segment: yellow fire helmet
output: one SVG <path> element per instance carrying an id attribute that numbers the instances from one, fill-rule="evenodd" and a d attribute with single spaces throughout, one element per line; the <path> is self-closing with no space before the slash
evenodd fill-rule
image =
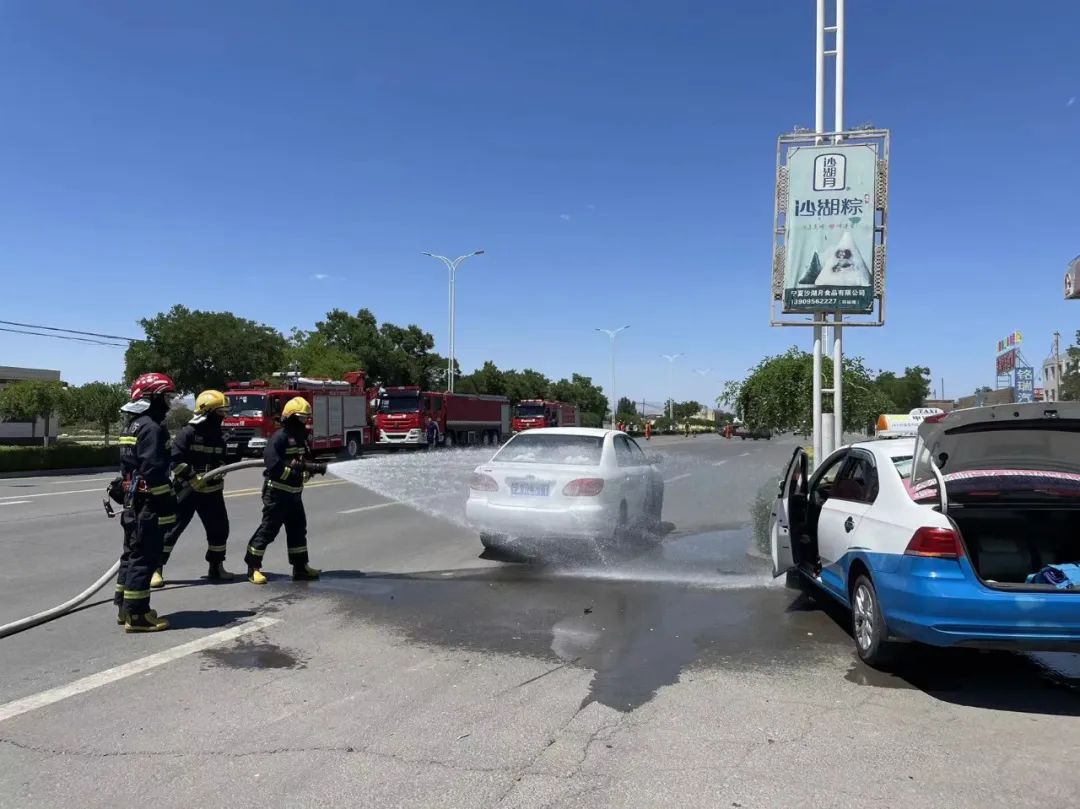
<path id="1" fill-rule="evenodd" d="M 206 390 L 199 394 L 195 403 L 195 413 L 198 415 L 205 415 L 211 413 L 216 410 L 228 407 L 228 403 L 224 394 L 217 390 Z"/>
<path id="2" fill-rule="evenodd" d="M 298 396 L 289 400 L 285 405 L 282 411 L 282 420 L 295 416 L 305 419 L 311 416 L 312 410 L 310 403 L 303 397 Z"/>

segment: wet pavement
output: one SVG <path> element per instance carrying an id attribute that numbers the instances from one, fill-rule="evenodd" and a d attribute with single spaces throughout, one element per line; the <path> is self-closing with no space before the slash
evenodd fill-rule
<path id="1" fill-rule="evenodd" d="M 659 689 L 701 669 L 768 672 L 775 677 L 849 658 L 848 682 L 867 687 L 920 689 L 944 701 L 1008 709 L 1080 715 L 1080 656 L 1072 654 L 1032 656 L 969 650 L 938 650 L 912 646 L 894 673 L 875 672 L 856 659 L 844 611 L 830 602 L 786 589 L 773 580 L 766 562 L 747 554 L 748 533 L 744 530 L 671 537 L 647 553 L 599 561 L 585 548 L 580 562 L 556 553 L 550 562 L 403 574 L 328 571 L 310 590 L 332 597 L 336 611 L 347 618 L 389 626 L 413 643 L 435 647 L 526 656 L 550 661 L 549 674 L 567 665 L 593 671 L 586 703 L 596 702 L 622 712 L 631 711 L 650 701 Z"/>

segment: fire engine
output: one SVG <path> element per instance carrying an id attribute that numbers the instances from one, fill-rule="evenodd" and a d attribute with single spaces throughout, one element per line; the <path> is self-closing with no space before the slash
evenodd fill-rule
<path id="1" fill-rule="evenodd" d="M 512 428 L 513 434 L 528 429 L 548 427 L 575 427 L 580 426 L 579 408 L 575 405 L 556 401 L 533 399 L 519 401 L 515 407 Z"/>
<path id="2" fill-rule="evenodd" d="M 375 435 L 369 414 L 371 400 L 378 392 L 365 390 L 365 377 L 362 371 L 346 373 L 343 380 L 303 377 L 293 373 L 280 374 L 279 381 L 252 380 L 227 383 L 225 394 L 229 402 L 229 414 L 223 422 L 227 456 L 256 456 L 262 453 L 269 438 L 279 426 L 278 419 L 285 403 L 294 396 L 302 396 L 312 404 L 312 412 L 310 446 L 315 453 L 344 453 L 350 457 L 357 457 L 375 444 Z"/>
<path id="3" fill-rule="evenodd" d="M 437 426 L 437 443 L 449 447 L 460 445 L 495 445 L 510 434 L 510 405 L 508 397 L 423 391 L 415 386 L 383 388 L 379 391 L 378 410 L 375 418 L 378 445 L 385 447 L 421 447 L 427 444 L 426 432 L 429 421 L 433 418 Z"/>

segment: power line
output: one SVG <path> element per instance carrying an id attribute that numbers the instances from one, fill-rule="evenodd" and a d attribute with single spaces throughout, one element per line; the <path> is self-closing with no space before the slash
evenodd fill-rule
<path id="1" fill-rule="evenodd" d="M 124 344 L 113 343 L 81 337 L 59 334 L 46 334 L 30 331 L 0 327 L 0 331 L 4 332 L 52 338 L 64 340 L 73 341 L 110 347 L 127 348 Z"/>
<path id="2" fill-rule="evenodd" d="M 137 338 L 132 338 L 121 336 L 67 329 L 55 327 L 0 320 L 0 324 L 11 326 L 57 332 L 61 332 L 69 334 L 108 339 L 113 340 L 121 340 L 129 342 L 136 342 L 141 341 Z M 36 335 L 39 336 L 52 336 L 50 335 Z"/>

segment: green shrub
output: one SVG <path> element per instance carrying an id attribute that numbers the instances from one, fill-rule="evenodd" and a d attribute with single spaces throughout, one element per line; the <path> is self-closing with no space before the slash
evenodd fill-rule
<path id="1" fill-rule="evenodd" d="M 10 472 L 70 469 L 92 467 L 119 466 L 119 451 L 117 447 L 87 446 L 72 444 L 54 446 L 47 449 L 28 446 L 4 447 L 0 455 L 0 472 Z"/>

